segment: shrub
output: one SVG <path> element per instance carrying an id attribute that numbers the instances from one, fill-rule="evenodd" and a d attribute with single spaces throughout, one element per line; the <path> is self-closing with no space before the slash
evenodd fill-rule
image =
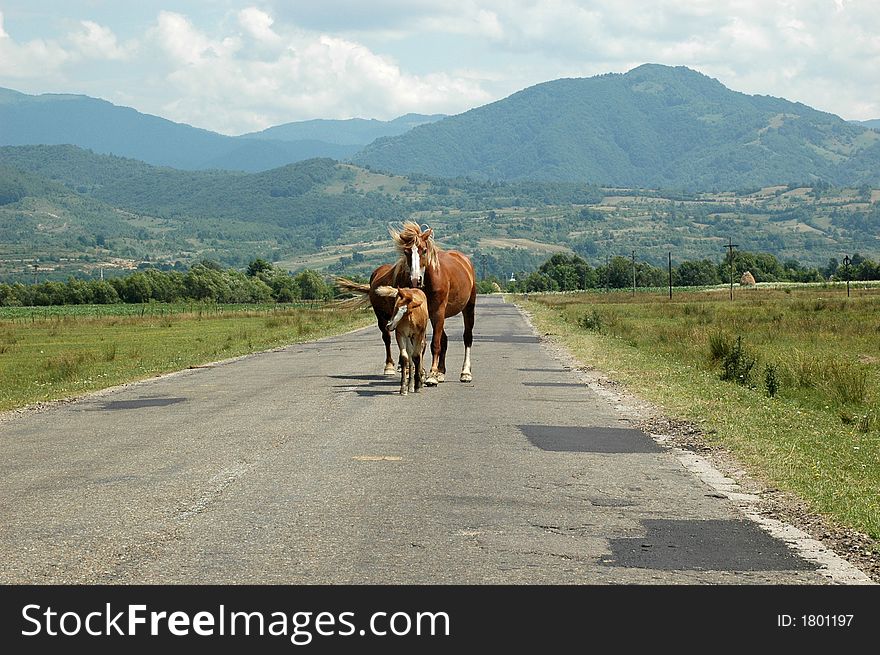
<path id="1" fill-rule="evenodd" d="M 582 314 L 579 320 L 579 325 L 584 329 L 599 332 L 601 332 L 602 326 L 602 320 L 597 310 L 593 309 L 591 312 Z"/>
<path id="2" fill-rule="evenodd" d="M 747 386 L 750 384 L 751 372 L 756 362 L 755 358 L 747 353 L 742 344 L 742 337 L 738 336 L 731 350 L 722 360 L 722 368 L 721 379 L 727 381 L 732 381 Z"/>
<path id="3" fill-rule="evenodd" d="M 772 398 L 776 396 L 780 387 L 776 364 L 767 364 L 764 369 L 764 384 L 767 395 Z"/>
<path id="4" fill-rule="evenodd" d="M 725 333 L 719 330 L 709 334 L 709 344 L 710 354 L 713 361 L 723 360 L 729 355 L 733 348 L 733 341 L 731 337 Z"/>

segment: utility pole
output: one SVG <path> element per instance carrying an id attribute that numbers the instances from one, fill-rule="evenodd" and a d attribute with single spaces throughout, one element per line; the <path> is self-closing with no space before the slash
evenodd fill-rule
<path id="1" fill-rule="evenodd" d="M 632 295 L 635 296 L 636 288 L 636 270 L 635 253 L 635 249 L 632 252 L 632 272 L 633 282 L 632 291 Z"/>
<path id="2" fill-rule="evenodd" d="M 850 297 L 850 263 L 851 261 L 848 255 L 845 255 L 843 261 L 846 278 L 847 286 L 847 297 Z"/>
<path id="3" fill-rule="evenodd" d="M 37 282 L 37 278 L 39 266 L 38 262 L 33 263 L 33 270 L 34 268 L 33 275 L 33 283 L 36 284 Z"/>
<path id="4" fill-rule="evenodd" d="M 734 248 L 738 247 L 738 244 L 733 244 L 731 239 L 729 237 L 729 243 L 724 247 L 728 249 L 730 277 L 730 300 L 733 300 L 733 283 L 734 261 Z"/>
<path id="5" fill-rule="evenodd" d="M 672 269 L 671 250 L 668 254 L 668 268 L 669 290 L 669 299 L 672 300 L 672 285 L 673 287 L 672 278 Z"/>
<path id="6" fill-rule="evenodd" d="M 606 254 L 605 261 L 605 289 L 607 294 L 609 288 L 609 256 L 610 255 Z"/>

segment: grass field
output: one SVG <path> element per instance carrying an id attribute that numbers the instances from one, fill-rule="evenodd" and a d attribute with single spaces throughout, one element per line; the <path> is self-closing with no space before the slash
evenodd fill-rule
<path id="1" fill-rule="evenodd" d="M 699 423 L 708 439 L 724 445 L 753 471 L 779 488 L 796 492 L 818 512 L 880 540 L 880 289 L 861 289 L 848 299 L 845 289 L 739 289 L 731 302 L 725 290 L 678 294 L 672 302 L 662 294 L 592 293 L 537 296 L 519 300 L 531 311 L 540 330 L 554 334 L 582 361 L 593 365 L 675 416 Z"/>
<path id="2" fill-rule="evenodd" d="M 30 311 L 26 308 L 5 308 L 0 315 L 0 410 L 67 397 L 213 361 L 342 332 L 374 322 L 372 312 L 354 312 L 335 309 L 276 306 L 158 305 L 132 305 L 80 306 L 41 308 Z"/>

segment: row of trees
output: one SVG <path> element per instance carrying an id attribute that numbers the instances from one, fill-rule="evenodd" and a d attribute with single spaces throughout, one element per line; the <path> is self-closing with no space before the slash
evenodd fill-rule
<path id="1" fill-rule="evenodd" d="M 66 282 L 50 281 L 37 284 L 0 284 L 0 306 L 29 306 L 196 301 L 226 303 L 294 302 L 300 300 L 323 300 L 332 298 L 336 293 L 335 287 L 318 272 L 307 269 L 293 275 L 263 259 L 251 260 L 245 271 L 223 268 L 216 262 L 204 260 L 185 271 L 148 269 L 112 279 L 87 281 L 71 277 Z M 480 281 L 480 292 L 492 292 L 496 287 L 513 292 L 538 292 L 601 288 L 623 289 L 632 287 L 634 266 L 636 287 L 662 287 L 668 283 L 668 270 L 624 257 L 615 257 L 595 268 L 579 255 L 556 253 L 531 273 L 519 273 L 514 281 L 500 281 L 492 276 Z M 772 254 L 736 252 L 732 270 L 737 282 L 747 269 L 758 282 L 776 281 L 817 282 L 832 279 L 880 280 L 880 264 L 857 254 L 852 257 L 847 268 L 834 258 L 823 268 L 806 268 L 794 260 L 779 261 Z M 683 262 L 673 268 L 672 274 L 674 286 L 698 286 L 719 284 L 728 281 L 731 269 L 729 260 L 718 262 L 703 259 Z"/>
<path id="2" fill-rule="evenodd" d="M 636 287 L 663 287 L 669 282 L 669 270 L 620 256 L 612 258 L 604 265 L 592 267 L 581 256 L 557 253 L 544 262 L 535 272 L 518 274 L 515 281 L 501 282 L 494 280 L 500 287 L 513 292 L 535 292 L 601 288 L 619 289 L 632 287 L 634 267 Z M 834 258 L 822 269 L 805 267 L 795 260 L 779 261 L 774 255 L 765 253 L 736 252 L 733 261 L 733 278 L 737 283 L 745 271 L 750 271 L 757 282 L 820 282 L 833 279 L 880 280 L 880 264 L 858 254 L 852 256 L 848 269 Z M 731 273 L 730 257 L 720 262 L 713 262 L 707 259 L 682 262 L 672 268 L 672 281 L 675 286 L 698 286 L 719 284 L 729 281 Z M 492 281 L 485 281 L 481 288 L 490 289 Z"/>
<path id="3" fill-rule="evenodd" d="M 333 297 L 334 289 L 317 271 L 304 270 L 294 276 L 260 259 L 252 261 L 245 272 L 223 268 L 215 262 L 207 261 L 194 265 L 187 271 L 148 269 L 112 279 L 86 281 L 71 277 L 67 282 L 49 281 L 37 284 L 0 284 L 0 306 L 38 306 L 72 304 L 101 304 L 192 301 L 227 303 L 293 302 L 300 300 L 321 300 Z"/>

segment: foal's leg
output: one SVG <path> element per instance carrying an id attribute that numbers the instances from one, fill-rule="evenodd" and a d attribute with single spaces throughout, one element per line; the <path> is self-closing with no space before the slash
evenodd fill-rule
<path id="1" fill-rule="evenodd" d="M 462 312 L 464 324 L 464 335 L 463 335 L 465 350 L 464 361 L 460 379 L 461 382 L 471 382 L 472 380 L 470 355 L 473 338 L 473 328 L 475 320 L 475 302 L 472 302 L 463 308 Z"/>
<path id="2" fill-rule="evenodd" d="M 397 336 L 397 342 L 400 353 L 399 359 L 401 380 L 399 393 L 402 395 L 407 395 L 407 381 L 409 365 L 409 358 L 404 340 L 398 333 Z"/>

